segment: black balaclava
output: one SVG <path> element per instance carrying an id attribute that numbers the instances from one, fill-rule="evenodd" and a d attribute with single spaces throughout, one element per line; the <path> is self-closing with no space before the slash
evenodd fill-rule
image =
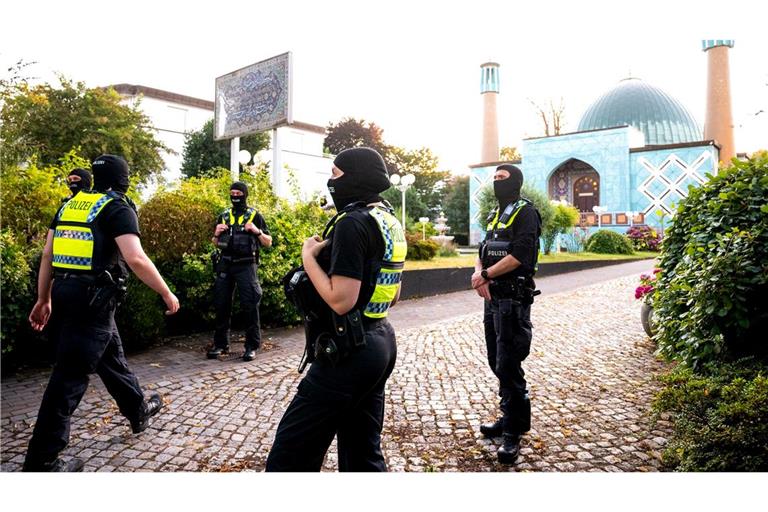
<path id="1" fill-rule="evenodd" d="M 92 182 L 91 178 L 91 174 L 86 170 L 81 168 L 75 168 L 70 172 L 68 176 L 72 176 L 74 175 L 79 177 L 80 181 L 68 183 L 68 188 L 70 189 L 72 196 L 73 196 L 82 190 L 90 190 Z"/>
<path id="2" fill-rule="evenodd" d="M 509 164 L 499 165 L 496 170 L 505 170 L 509 172 L 510 176 L 502 180 L 495 180 L 493 184 L 494 188 L 494 194 L 499 202 L 500 211 L 502 211 L 511 203 L 518 201 L 520 198 L 520 194 L 523 183 L 523 175 L 521 170 L 516 166 Z"/>
<path id="3" fill-rule="evenodd" d="M 122 194 L 126 193 L 130 185 L 128 164 L 122 157 L 114 155 L 105 154 L 98 157 L 92 162 L 93 181 L 94 189 L 100 192 L 107 192 L 110 188 L 114 191 Z"/>
<path id="4" fill-rule="evenodd" d="M 238 181 L 233 183 L 230 187 L 230 190 L 239 190 L 244 194 L 241 196 L 236 196 L 230 195 L 230 199 L 234 209 L 238 211 L 244 210 L 247 206 L 248 189 L 247 185 L 243 182 Z"/>
<path id="5" fill-rule="evenodd" d="M 338 178 L 328 180 L 327 185 L 337 211 L 340 211 L 350 204 L 359 201 L 363 201 L 367 203 L 382 201 L 380 193 L 386 190 L 390 187 L 389 177 L 384 160 L 380 154 L 372 148 L 364 147 L 345 149 L 337 155 L 334 161 L 334 165 L 345 173 Z"/>

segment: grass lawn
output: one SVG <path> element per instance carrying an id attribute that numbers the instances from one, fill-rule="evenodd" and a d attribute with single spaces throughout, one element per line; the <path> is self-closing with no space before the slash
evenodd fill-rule
<path id="1" fill-rule="evenodd" d="M 570 253 L 566 253 L 568 252 L 539 256 L 539 263 L 546 263 L 589 260 L 626 260 L 658 257 L 660 253 L 654 252 L 637 252 L 632 255 L 620 255 L 589 253 L 590 252 Z M 434 268 L 452 268 L 473 267 L 476 259 L 476 254 L 470 254 L 451 257 L 436 257 L 432 260 L 426 261 L 407 260 L 405 264 L 405 270 L 431 269 Z"/>

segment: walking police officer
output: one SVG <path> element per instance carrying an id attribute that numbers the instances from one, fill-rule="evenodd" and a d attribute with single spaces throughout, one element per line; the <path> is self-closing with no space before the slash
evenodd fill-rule
<path id="1" fill-rule="evenodd" d="M 156 392 L 146 400 L 135 376 L 128 367 L 114 317 L 115 309 L 130 267 L 139 279 L 161 295 L 167 307 L 166 315 L 178 311 L 179 303 L 141 247 L 137 214 L 125 196 L 129 183 L 127 163 L 120 156 L 102 155 L 92 162 L 94 190 L 81 190 L 59 210 L 49 229 L 40 267 L 38 282 L 38 298 L 29 317 L 32 327 L 39 331 L 45 327 L 53 309 L 59 314 L 58 341 L 55 366 L 44 394 L 23 467 L 23 471 L 82 471 L 83 461 L 75 458 L 65 462 L 58 455 L 68 445 L 71 417 L 88 387 L 90 373 L 97 373 L 116 402 L 120 411 L 129 421 L 133 432 L 140 433 L 148 427 L 150 418 L 162 408 L 162 400 Z"/>
<path id="2" fill-rule="evenodd" d="M 322 239 L 316 236 L 305 241 L 302 251 L 303 268 L 286 276 L 286 283 L 297 285 L 305 281 L 316 300 L 299 299 L 300 303 L 316 305 L 299 308 L 304 316 L 308 347 L 307 357 L 313 362 L 281 420 L 266 465 L 266 471 L 319 471 L 328 448 L 336 435 L 338 443 L 338 466 L 340 471 L 387 471 L 380 444 L 384 416 L 385 386 L 396 361 L 395 333 L 387 319 L 388 309 L 398 299 L 401 274 L 407 250 L 403 228 L 394 216 L 390 206 L 378 195 L 390 186 L 385 163 L 375 150 L 368 148 L 354 148 L 340 152 L 335 160 L 328 186 L 338 213 L 327 225 Z"/>
<path id="3" fill-rule="evenodd" d="M 518 456 L 522 435 L 530 429 L 531 409 L 522 362 L 529 355 L 532 334 L 530 316 L 530 307 L 536 294 L 533 278 L 537 266 L 541 220 L 540 215 L 531 202 L 520 197 L 523 180 L 522 172 L 515 165 L 505 164 L 497 167 L 494 177 L 494 193 L 500 205 L 489 216 L 486 237 L 482 244 L 472 279 L 472 286 L 485 301 L 484 323 L 488 362 L 499 382 L 501 418 L 490 424 L 482 425 L 480 431 L 487 437 L 503 436 L 503 443 L 496 454 L 500 463 L 513 464 Z"/>
<path id="4" fill-rule="evenodd" d="M 254 208 L 247 205 L 248 187 L 244 182 L 234 182 L 230 188 L 230 199 L 233 207 L 225 210 L 218 218 L 213 240 L 219 250 L 214 266 L 216 277 L 214 287 L 214 297 L 216 314 L 214 344 L 207 354 L 208 358 L 213 359 L 229 351 L 229 334 L 233 293 L 236 284 L 238 289 L 241 305 L 247 317 L 245 349 L 243 357 L 243 361 L 252 361 L 261 343 L 259 305 L 262 295 L 257 273 L 261 246 L 270 247 L 273 243 L 263 216 Z"/>

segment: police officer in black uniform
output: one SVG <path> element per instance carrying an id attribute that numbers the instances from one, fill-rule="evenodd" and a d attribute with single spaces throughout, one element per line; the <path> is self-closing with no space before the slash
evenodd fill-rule
<path id="1" fill-rule="evenodd" d="M 216 276 L 214 287 L 214 297 L 216 314 L 214 344 L 207 354 L 209 360 L 229 351 L 229 333 L 232 303 L 234 289 L 237 284 L 241 305 L 247 317 L 245 349 L 243 357 L 243 361 L 252 361 L 261 343 L 259 305 L 262 294 L 257 272 L 258 268 L 260 247 L 269 247 L 273 244 L 266 222 L 260 213 L 247 205 L 248 187 L 244 182 L 234 182 L 230 188 L 230 197 L 232 208 L 225 210 L 218 218 L 213 240 L 219 250 L 214 265 Z"/>
<path id="2" fill-rule="evenodd" d="M 83 190 L 90 190 L 92 181 L 91 174 L 87 170 L 80 168 L 74 168 L 68 175 L 67 180 L 67 184 L 71 194 L 69 197 L 63 199 L 62 202 L 66 202 L 80 191 Z"/>
<path id="3" fill-rule="evenodd" d="M 513 464 L 518 456 L 522 435 L 530 429 L 531 410 L 522 363 L 529 353 L 532 335 L 530 316 L 530 307 L 536 294 L 533 276 L 537 267 L 541 221 L 540 215 L 531 202 L 519 196 L 524 181 L 522 172 L 515 165 L 505 164 L 497 167 L 494 177 L 494 193 L 500 204 L 490 215 L 485 239 L 481 245 L 472 280 L 472 286 L 485 301 L 484 322 L 488 361 L 492 370 L 499 380 L 500 407 L 502 416 L 493 423 L 480 426 L 481 433 L 487 437 L 503 436 L 503 443 L 496 454 L 500 463 Z"/>
<path id="4" fill-rule="evenodd" d="M 82 471 L 83 461 L 75 458 L 65 462 L 57 456 L 69 442 L 70 418 L 87 389 L 90 374 L 97 373 L 136 434 L 148 428 L 150 418 L 162 408 L 162 400 L 156 392 L 146 400 L 136 378 L 127 365 L 118 331 L 114 321 L 114 314 L 129 267 L 147 285 L 161 295 L 167 307 L 166 315 L 178 311 L 179 303 L 141 247 L 137 214 L 125 196 L 129 184 L 127 163 L 120 156 L 102 155 L 92 162 L 95 190 L 81 190 L 59 210 L 49 229 L 40 267 L 38 282 L 38 298 L 29 317 L 32 327 L 39 331 L 45 327 L 53 309 L 59 313 L 58 342 L 55 365 L 43 398 L 23 467 L 24 471 Z"/>
<path id="5" fill-rule="evenodd" d="M 302 249 L 303 269 L 288 275 L 288 282 L 304 278 L 322 306 L 303 311 L 308 344 L 310 361 L 314 360 L 280 422 L 266 465 L 266 471 L 320 471 L 328 447 L 336 435 L 338 444 L 338 466 L 340 471 L 387 471 L 380 444 L 384 416 L 385 386 L 396 362 L 395 332 L 386 317 L 388 309 L 397 299 L 405 254 L 407 250 L 403 230 L 389 206 L 378 194 L 390 187 L 386 166 L 381 156 L 372 148 L 354 148 L 340 152 L 335 160 L 328 186 L 333 201 L 339 213 L 329 222 L 322 239 L 318 236 L 306 240 Z"/>

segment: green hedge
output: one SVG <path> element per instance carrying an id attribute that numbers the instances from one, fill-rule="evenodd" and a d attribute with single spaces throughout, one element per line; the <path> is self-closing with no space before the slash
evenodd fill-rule
<path id="1" fill-rule="evenodd" d="M 667 386 L 655 399 L 654 408 L 657 413 L 673 413 L 675 432 L 663 454 L 663 462 L 667 469 L 683 471 L 768 471 L 768 367 L 753 360 L 748 359 L 725 365 L 707 364 L 698 375 L 689 367 L 680 366 L 661 380 Z"/>
<path id="2" fill-rule="evenodd" d="M 586 245 L 586 251 L 595 253 L 608 254 L 633 254 L 634 250 L 631 242 L 626 236 L 611 230 L 598 230 L 588 238 Z"/>
<path id="3" fill-rule="evenodd" d="M 20 336 L 28 331 L 28 326 L 27 318 L 36 299 L 36 294 L 31 281 L 32 272 L 24 252 L 24 247 L 16 238 L 10 230 L 3 229 L 0 233 L 0 248 L 2 269 L 0 283 L 1 299 L 1 313 L 2 318 L 0 340 L 3 355 L 13 351 Z"/>
<path id="4" fill-rule="evenodd" d="M 688 197 L 681 202 L 671 227 L 666 231 L 656 292 L 653 299 L 659 330 L 656 338 L 662 355 L 696 367 L 708 361 L 753 355 L 767 356 L 768 344 L 765 334 L 768 323 L 768 152 L 761 152 L 746 162 L 735 161 L 732 167 L 721 171 L 701 187 L 690 189 Z"/>
<path id="5" fill-rule="evenodd" d="M 422 240 L 420 235 L 416 235 L 406 234 L 407 248 L 406 260 L 431 260 L 436 256 L 441 246 L 436 242 L 432 240 Z"/>

